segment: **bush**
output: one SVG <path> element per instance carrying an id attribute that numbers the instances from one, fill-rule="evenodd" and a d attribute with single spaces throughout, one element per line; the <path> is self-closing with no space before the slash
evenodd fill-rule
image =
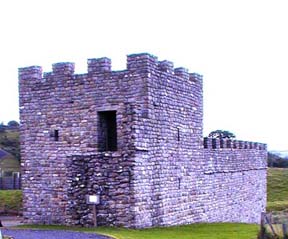
<path id="1" fill-rule="evenodd" d="M 279 155 L 269 152 L 268 153 L 268 166 L 271 167 L 284 168 L 288 168 L 288 159 L 281 157 Z"/>
<path id="2" fill-rule="evenodd" d="M 18 215 L 22 213 L 22 191 L 20 190 L 0 190 L 0 215 Z"/>

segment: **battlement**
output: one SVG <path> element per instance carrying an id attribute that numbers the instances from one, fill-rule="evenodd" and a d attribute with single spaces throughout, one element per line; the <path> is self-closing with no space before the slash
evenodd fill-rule
<path id="1" fill-rule="evenodd" d="M 18 69 L 19 79 L 24 79 L 22 80 L 29 79 L 41 79 L 42 77 L 42 67 L 40 66 L 32 66 L 28 67 L 20 68 Z"/>
<path id="2" fill-rule="evenodd" d="M 104 57 L 102 58 L 98 58 L 88 59 L 87 63 L 88 65 L 88 73 L 98 73 L 111 72 L 111 59 L 107 58 L 108 57 Z"/>
<path id="3" fill-rule="evenodd" d="M 157 57 L 147 53 L 142 53 L 136 54 L 127 55 L 127 67 L 124 71 L 131 73 L 136 72 L 141 73 L 145 73 L 160 72 L 182 78 L 187 80 L 196 81 L 202 81 L 202 76 L 198 74 L 194 73 L 189 73 L 188 69 L 182 67 L 174 68 L 173 62 L 167 60 L 159 61 Z M 23 80 L 30 79 L 41 79 L 51 75 L 56 76 L 73 76 L 75 69 L 75 64 L 72 62 L 61 62 L 52 64 L 52 72 L 48 72 L 43 75 L 41 66 L 32 66 L 21 68 L 19 68 L 19 79 Z M 112 66 L 111 59 L 105 57 L 100 58 L 92 58 L 87 60 L 87 73 L 83 74 L 94 75 L 101 74 L 118 73 L 111 70 Z"/>
<path id="4" fill-rule="evenodd" d="M 239 140 L 225 139 L 221 139 L 211 138 L 205 137 L 203 141 L 204 149 L 250 149 L 261 150 L 265 150 L 267 149 L 267 145 L 262 143 L 245 141 Z"/>
<path id="5" fill-rule="evenodd" d="M 54 75 L 73 75 L 74 73 L 75 68 L 75 64 L 71 62 L 64 62 L 60 63 L 56 63 L 52 65 L 52 70 L 54 71 L 52 71 Z"/>

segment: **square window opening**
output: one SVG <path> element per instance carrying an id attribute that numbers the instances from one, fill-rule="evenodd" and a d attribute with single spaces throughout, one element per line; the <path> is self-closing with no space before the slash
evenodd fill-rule
<path id="1" fill-rule="evenodd" d="M 117 151 L 117 128 L 116 115 L 116 111 L 105 111 L 101 112 L 98 112 L 99 125 L 98 126 L 98 147 L 99 151 Z"/>

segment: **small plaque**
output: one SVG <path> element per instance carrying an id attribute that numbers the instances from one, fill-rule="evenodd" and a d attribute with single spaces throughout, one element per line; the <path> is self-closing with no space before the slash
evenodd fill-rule
<path id="1" fill-rule="evenodd" d="M 87 195 L 86 198 L 86 203 L 89 204 L 94 204 L 96 205 L 100 203 L 100 195 Z"/>

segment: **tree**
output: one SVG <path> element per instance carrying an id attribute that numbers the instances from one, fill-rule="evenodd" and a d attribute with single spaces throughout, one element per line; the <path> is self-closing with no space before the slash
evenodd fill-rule
<path id="1" fill-rule="evenodd" d="M 211 132 L 210 132 L 208 136 L 210 138 L 228 139 L 233 139 L 237 137 L 231 132 L 226 130 L 216 130 Z"/>
<path id="2" fill-rule="evenodd" d="M 2 121 L 0 124 L 0 133 L 4 133 L 6 128 L 6 127 Z"/>
<path id="3" fill-rule="evenodd" d="M 268 166 L 270 167 L 287 168 L 288 166 L 288 159 L 286 159 L 272 152 L 268 152 Z"/>
<path id="4" fill-rule="evenodd" d="M 8 125 L 8 128 L 13 129 L 17 129 L 19 127 L 19 123 L 17 121 L 13 120 L 11 121 L 9 121 L 7 125 Z"/>
<path id="5" fill-rule="evenodd" d="M 20 151 L 19 132 L 19 123 L 15 121 L 10 121 L 7 126 L 2 123 L 2 125 L 0 122 L 0 148 L 8 152 L 13 155 L 19 160 L 20 160 Z"/>

